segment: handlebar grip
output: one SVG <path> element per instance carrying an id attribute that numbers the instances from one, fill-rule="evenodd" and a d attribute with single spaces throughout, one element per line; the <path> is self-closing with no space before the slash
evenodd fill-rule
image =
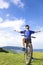
<path id="1" fill-rule="evenodd" d="M 36 38 L 37 37 L 31 36 L 32 38 Z"/>

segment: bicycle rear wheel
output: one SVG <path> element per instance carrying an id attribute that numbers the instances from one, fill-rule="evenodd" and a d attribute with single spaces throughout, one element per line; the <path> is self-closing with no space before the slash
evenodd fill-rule
<path id="1" fill-rule="evenodd" d="M 30 46 L 29 48 L 27 43 L 26 46 L 26 48 L 24 56 L 25 58 L 26 65 L 30 65 L 31 61 L 32 53 Z"/>

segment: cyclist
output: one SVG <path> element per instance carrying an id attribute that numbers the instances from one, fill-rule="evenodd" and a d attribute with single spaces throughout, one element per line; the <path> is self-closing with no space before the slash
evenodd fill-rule
<path id="1" fill-rule="evenodd" d="M 23 50 L 25 50 L 25 44 L 27 40 L 28 43 L 30 48 L 32 49 L 31 38 L 31 34 L 37 33 L 41 31 L 34 31 L 30 30 L 30 28 L 28 24 L 27 26 L 26 24 L 25 29 L 24 31 L 19 31 L 15 30 L 15 31 L 20 33 L 23 34 L 24 34 L 24 38 L 22 40 L 23 46 Z"/>

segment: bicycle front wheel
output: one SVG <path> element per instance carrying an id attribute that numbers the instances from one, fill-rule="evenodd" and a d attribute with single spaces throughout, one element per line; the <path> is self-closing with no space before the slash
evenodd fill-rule
<path id="1" fill-rule="evenodd" d="M 25 58 L 26 65 L 29 65 L 31 63 L 31 59 L 32 55 L 31 48 L 30 49 L 27 45 L 24 56 Z"/>

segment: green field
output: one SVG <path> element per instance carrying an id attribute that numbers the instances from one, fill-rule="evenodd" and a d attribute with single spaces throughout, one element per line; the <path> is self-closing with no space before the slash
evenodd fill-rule
<path id="1" fill-rule="evenodd" d="M 25 65 L 24 56 L 23 54 L 19 54 L 9 53 L 0 52 L 0 65 Z M 34 52 L 33 57 L 36 59 L 30 63 L 32 64 L 30 65 L 43 65 L 43 52 Z"/>

